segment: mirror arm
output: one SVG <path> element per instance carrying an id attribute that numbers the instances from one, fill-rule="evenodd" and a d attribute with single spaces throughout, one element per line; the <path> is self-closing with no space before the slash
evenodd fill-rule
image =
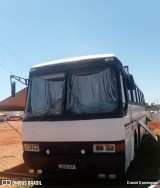
<path id="1" fill-rule="evenodd" d="M 10 76 L 11 90 L 11 96 L 14 97 L 16 92 L 16 85 L 15 80 L 13 83 L 12 79 L 14 79 L 18 81 L 27 86 L 28 86 L 29 80 L 30 79 L 26 79 L 13 75 Z"/>
<path id="2" fill-rule="evenodd" d="M 27 86 L 29 82 L 29 79 L 26 79 L 18 76 L 12 75 L 10 77 L 10 81 L 12 84 L 12 79 L 15 79 L 23 84 Z"/>

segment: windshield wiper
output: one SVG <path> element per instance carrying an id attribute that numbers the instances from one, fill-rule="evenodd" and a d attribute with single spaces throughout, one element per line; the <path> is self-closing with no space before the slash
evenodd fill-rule
<path id="1" fill-rule="evenodd" d="M 63 106 L 63 98 L 60 98 L 58 99 L 51 105 L 49 109 L 47 109 L 47 111 L 41 116 L 40 121 L 43 121 L 46 116 L 47 116 L 49 112 L 55 108 L 57 104 L 58 105 L 61 101 L 62 102 L 61 106 Z M 85 110 L 84 109 L 80 103 L 79 101 L 74 94 L 70 92 L 69 94 L 70 94 L 73 100 L 77 105 L 77 106 L 80 110 L 82 113 L 82 114 L 86 114 Z M 55 112 L 53 112 L 54 115 L 56 113 L 56 109 Z"/>
<path id="2" fill-rule="evenodd" d="M 73 100 L 77 105 L 77 106 L 83 114 L 87 114 L 86 113 L 84 109 L 77 98 L 76 97 L 72 92 L 68 93 L 71 95 Z"/>
<path id="3" fill-rule="evenodd" d="M 52 109 L 54 109 L 57 104 L 60 104 L 58 103 L 63 101 L 62 100 L 64 99 L 60 98 L 58 99 L 51 105 L 49 109 L 47 109 L 47 110 L 42 116 L 40 119 L 40 121 L 44 120 L 44 119 Z M 63 103 L 62 104 L 63 106 Z M 55 112 L 54 113 L 55 115 Z"/>

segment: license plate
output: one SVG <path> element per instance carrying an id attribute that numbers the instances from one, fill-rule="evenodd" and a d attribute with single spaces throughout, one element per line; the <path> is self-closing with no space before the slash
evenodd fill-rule
<path id="1" fill-rule="evenodd" d="M 75 170 L 76 169 L 76 165 L 62 164 L 58 164 L 59 169 L 68 169 Z"/>

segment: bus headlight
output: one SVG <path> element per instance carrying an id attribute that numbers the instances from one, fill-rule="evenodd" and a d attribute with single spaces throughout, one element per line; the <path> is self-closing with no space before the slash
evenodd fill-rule
<path id="1" fill-rule="evenodd" d="M 40 150 L 40 148 L 38 144 L 24 144 L 24 151 L 28 151 L 39 152 Z"/>
<path id="2" fill-rule="evenodd" d="M 94 144 L 93 147 L 93 152 L 96 153 L 100 153 L 105 152 L 114 153 L 115 151 L 115 144 Z"/>

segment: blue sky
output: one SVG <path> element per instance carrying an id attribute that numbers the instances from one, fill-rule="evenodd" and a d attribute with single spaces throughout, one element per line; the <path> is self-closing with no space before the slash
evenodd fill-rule
<path id="1" fill-rule="evenodd" d="M 113 53 L 122 61 L 123 65 L 128 65 L 131 73 L 133 74 L 136 82 L 144 93 L 146 102 L 160 102 L 160 10 L 160 0 L 136 0 L 132 1 L 124 0 L 40 0 L 0 0 L 0 76 L 1 80 L 0 87 L 0 101 L 10 96 L 10 84 L 9 77 L 11 73 L 23 77 L 27 78 L 29 70 L 33 65 L 58 59 L 86 55 L 109 53 Z M 17 91 L 25 86 L 17 83 Z"/>

